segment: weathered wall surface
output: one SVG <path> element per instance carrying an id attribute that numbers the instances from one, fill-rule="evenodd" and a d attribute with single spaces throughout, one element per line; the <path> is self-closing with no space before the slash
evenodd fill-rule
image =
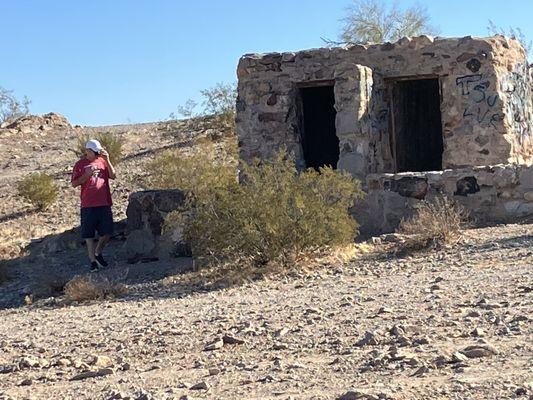
<path id="1" fill-rule="evenodd" d="M 355 217 L 361 224 L 361 233 L 366 234 L 376 234 L 393 232 L 403 218 L 410 216 L 418 203 L 422 200 L 430 200 L 438 196 L 445 196 L 462 204 L 470 213 L 476 223 L 500 223 L 519 222 L 533 217 L 533 166 L 508 164 L 492 166 L 465 168 L 423 173 L 372 174 L 367 177 L 368 196 L 354 210 Z"/>
<path id="2" fill-rule="evenodd" d="M 531 146 L 523 138 L 531 134 L 531 115 L 518 100 L 524 90 L 531 92 L 529 79 L 522 79 L 512 94 L 504 82 L 518 78 L 521 65 L 525 65 L 525 54 L 518 42 L 500 37 L 481 39 L 467 37 L 460 39 L 435 39 L 422 36 L 415 38 L 405 38 L 395 43 L 366 46 L 357 45 L 347 48 L 318 49 L 293 53 L 252 54 L 241 57 L 238 68 L 237 130 L 241 155 L 244 160 L 269 157 L 278 147 L 286 147 L 295 153 L 299 166 L 303 167 L 305 163 L 302 156 L 299 107 L 299 86 L 320 81 L 335 81 L 336 128 L 340 141 L 340 157 L 338 166 L 362 177 L 374 172 L 394 172 L 390 127 L 391 109 L 389 78 L 424 76 L 438 77 L 441 85 L 441 108 L 444 145 L 443 168 L 527 161 Z M 520 114 L 520 121 L 510 117 L 512 112 Z"/>
<path id="3" fill-rule="evenodd" d="M 504 105 L 504 114 L 502 115 L 507 132 L 509 132 L 508 139 L 512 146 L 513 162 L 522 163 L 533 162 L 533 92 L 532 72 L 528 64 L 521 59 L 518 52 L 522 49 L 512 48 L 508 49 L 504 48 L 502 49 L 497 49 L 502 55 L 500 59 L 504 60 L 503 55 L 510 52 L 515 52 L 515 56 L 507 59 L 507 62 L 501 63 L 496 63 L 495 67 L 499 83 L 499 96 Z"/>

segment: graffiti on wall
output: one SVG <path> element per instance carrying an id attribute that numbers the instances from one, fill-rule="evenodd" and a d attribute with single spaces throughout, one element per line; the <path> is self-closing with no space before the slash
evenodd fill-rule
<path id="1" fill-rule="evenodd" d="M 513 71 L 502 78 L 502 91 L 507 98 L 506 107 L 515 133 L 518 137 L 519 142 L 523 143 L 525 139 L 533 134 L 533 107 L 531 95 L 531 79 L 527 65 L 519 64 Z"/>
<path id="2" fill-rule="evenodd" d="M 462 76 L 456 78 L 456 84 L 460 91 L 462 96 L 466 99 L 467 104 L 463 111 L 463 118 L 467 119 L 471 119 L 483 126 L 491 126 L 497 129 L 497 123 L 503 121 L 503 115 L 497 112 L 494 107 L 499 99 L 498 94 L 492 90 L 490 81 L 483 78 L 483 74 L 471 74 Z"/>

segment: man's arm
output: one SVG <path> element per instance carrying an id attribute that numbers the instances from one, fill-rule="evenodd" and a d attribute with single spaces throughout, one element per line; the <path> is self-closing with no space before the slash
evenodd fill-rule
<path id="1" fill-rule="evenodd" d="M 115 179 L 116 177 L 116 173 L 115 169 L 110 160 L 108 152 L 104 149 L 102 149 L 100 153 L 102 157 L 105 161 L 108 167 L 108 175 L 110 179 Z"/>
<path id="2" fill-rule="evenodd" d="M 72 187 L 76 188 L 76 187 L 84 184 L 92 175 L 92 168 L 87 168 L 84 174 L 75 179 L 74 179 L 71 181 Z"/>

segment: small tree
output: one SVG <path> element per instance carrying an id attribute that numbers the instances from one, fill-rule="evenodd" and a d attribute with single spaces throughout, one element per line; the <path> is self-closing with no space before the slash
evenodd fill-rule
<path id="1" fill-rule="evenodd" d="M 430 18 L 425 7 L 418 5 L 412 6 L 404 10 L 400 9 L 396 1 L 389 7 L 381 1 L 375 0 L 354 0 L 352 5 L 347 8 L 347 16 L 343 19 L 344 25 L 340 36 L 343 43 L 382 43 L 388 41 L 395 41 L 405 36 L 415 36 L 423 34 L 428 34 L 433 35 L 436 31 L 430 24 Z"/>
<path id="2" fill-rule="evenodd" d="M 177 119 L 177 115 L 187 118 L 198 118 L 210 116 L 214 117 L 212 127 L 227 130 L 233 130 L 234 126 L 235 110 L 237 95 L 237 88 L 235 83 L 218 83 L 212 88 L 201 90 L 202 104 L 203 109 L 199 112 L 195 111 L 199 103 L 189 99 L 184 105 L 178 106 L 177 113 L 170 114 L 170 119 Z"/>
<path id="3" fill-rule="evenodd" d="M 12 91 L 4 89 L 3 87 L 0 87 L 0 124 L 11 121 L 21 116 L 29 114 L 29 109 L 30 101 L 25 95 L 22 100 L 18 100 L 14 95 Z"/>

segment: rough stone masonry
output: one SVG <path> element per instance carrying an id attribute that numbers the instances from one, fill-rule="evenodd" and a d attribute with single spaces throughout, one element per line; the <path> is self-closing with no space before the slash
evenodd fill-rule
<path id="1" fill-rule="evenodd" d="M 392 231 L 399 221 L 411 212 L 416 201 L 443 194 L 453 197 L 474 211 L 479 221 L 508 221 L 533 215 L 533 132 L 532 77 L 525 51 L 518 41 L 501 36 L 486 38 L 435 38 L 420 36 L 391 43 L 315 49 L 296 52 L 243 55 L 238 66 L 238 90 L 236 127 L 242 159 L 267 158 L 282 147 L 294 153 L 299 168 L 328 165 L 348 171 L 360 179 L 369 193 L 365 204 L 361 208 L 367 212 L 359 216 L 367 233 Z"/>
<path id="2" fill-rule="evenodd" d="M 428 118 L 428 109 L 423 105 L 437 96 L 438 120 L 435 125 L 441 137 L 440 166 L 426 170 L 509 163 L 525 163 L 533 161 L 531 81 L 525 51 L 517 41 L 503 37 L 444 39 L 421 36 L 413 38 L 404 38 L 395 43 L 356 45 L 344 48 L 323 48 L 290 53 L 248 54 L 241 58 L 238 67 L 238 92 L 236 128 L 240 143 L 240 153 L 244 160 L 268 157 L 278 148 L 285 147 L 294 152 L 300 167 L 307 167 L 305 150 L 306 132 L 313 127 L 305 124 L 305 92 L 308 88 L 330 86 L 334 100 L 334 132 L 338 140 L 338 158 L 336 167 L 345 169 L 362 178 L 371 173 L 387 173 L 402 172 L 398 165 L 410 148 L 402 136 L 419 119 Z M 410 96 L 409 85 L 415 88 L 424 81 L 434 81 L 437 87 L 425 97 Z M 400 121 L 405 113 L 410 121 Z"/>

